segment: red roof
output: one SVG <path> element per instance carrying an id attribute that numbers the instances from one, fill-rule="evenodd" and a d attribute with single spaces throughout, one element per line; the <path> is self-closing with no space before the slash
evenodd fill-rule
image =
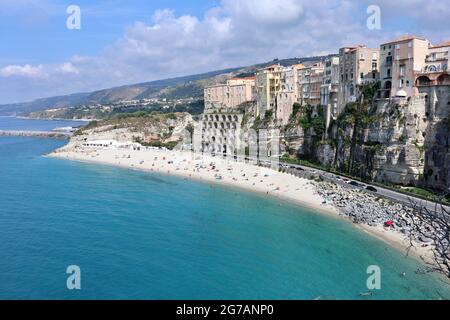
<path id="1" fill-rule="evenodd" d="M 441 43 L 437 45 L 431 46 L 431 48 L 446 47 L 450 46 L 450 41 L 446 41 L 446 42 Z"/>
<path id="2" fill-rule="evenodd" d="M 399 42 L 407 41 L 416 39 L 421 40 L 428 40 L 424 38 L 412 35 L 404 35 L 396 39 L 389 41 L 383 44 L 388 44 L 392 43 Z"/>

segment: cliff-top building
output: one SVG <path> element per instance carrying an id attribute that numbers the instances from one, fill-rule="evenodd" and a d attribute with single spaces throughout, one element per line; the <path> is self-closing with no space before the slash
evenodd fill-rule
<path id="1" fill-rule="evenodd" d="M 427 39 L 414 36 L 404 36 L 380 46 L 381 69 L 381 79 L 380 98 L 405 98 L 414 97 L 419 95 L 418 87 L 423 86 L 437 85 L 439 83 L 445 82 L 449 74 L 449 51 L 450 43 L 444 43 L 433 47 Z"/>
<path id="2" fill-rule="evenodd" d="M 429 48 L 428 53 L 425 60 L 425 64 L 424 68 L 416 73 L 415 85 L 416 87 L 425 86 L 431 86 L 450 85 L 450 42 L 446 42 L 435 46 L 430 45 Z"/>
<path id="3" fill-rule="evenodd" d="M 326 128 L 328 128 L 332 119 L 336 119 L 338 115 L 338 103 L 339 81 L 339 58 L 338 54 L 333 56 L 330 56 L 325 59 L 325 63 L 323 78 L 321 87 L 320 92 L 321 99 L 320 103 L 325 109 L 325 114 Z"/>
<path id="4" fill-rule="evenodd" d="M 359 46 L 341 48 L 339 52 L 339 66 L 340 79 L 338 99 L 338 114 L 342 111 L 347 103 L 351 102 L 355 102 L 359 95 L 359 87 L 362 85 L 377 82 L 379 78 L 379 49 L 373 49 L 369 48 L 364 45 L 357 45 Z"/>
<path id="5" fill-rule="evenodd" d="M 205 87 L 204 92 L 205 110 L 214 109 L 232 109 L 237 107 L 246 102 L 254 101 L 255 97 L 255 77 L 248 77 L 246 78 L 233 78 L 228 80 L 226 84 L 221 84 Z"/>
<path id="6" fill-rule="evenodd" d="M 285 67 L 281 69 L 280 74 L 280 89 L 277 94 L 276 105 L 276 118 L 281 125 L 286 125 L 289 121 L 289 119 L 293 111 L 293 104 L 299 101 L 298 80 L 298 70 L 299 70 L 305 67 L 301 64 L 297 64 L 289 67 Z"/>
<path id="7" fill-rule="evenodd" d="M 256 77 L 256 100 L 257 104 L 256 111 L 256 117 L 264 118 L 267 111 L 274 110 L 276 107 L 277 99 L 277 95 L 281 87 L 280 83 L 281 71 L 282 67 L 279 65 L 272 65 L 257 72 Z"/>
<path id="8" fill-rule="evenodd" d="M 429 41 L 423 38 L 419 38 L 414 36 L 405 36 L 387 43 L 381 44 L 380 49 L 380 64 L 381 62 L 380 75 L 381 84 L 380 88 L 380 98 L 409 97 L 417 95 L 417 90 L 415 90 L 415 74 L 425 68 L 425 60 L 428 53 Z"/>
<path id="9" fill-rule="evenodd" d="M 301 105 L 305 105 L 316 106 L 320 104 L 320 97 L 322 81 L 324 70 L 324 65 L 321 63 L 317 63 L 311 66 L 302 68 L 298 70 L 299 101 Z"/>

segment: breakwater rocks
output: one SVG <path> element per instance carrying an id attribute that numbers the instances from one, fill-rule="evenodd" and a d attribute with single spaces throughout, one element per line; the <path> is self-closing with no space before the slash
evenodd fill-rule
<path id="1" fill-rule="evenodd" d="M 68 139 L 71 137 L 71 133 L 67 132 L 57 132 L 35 131 L 28 131 L 8 130 L 0 130 L 0 136 L 8 136 L 29 137 L 36 137 L 51 138 L 64 139 Z"/>
<path id="2" fill-rule="evenodd" d="M 322 182 L 313 182 L 319 195 L 324 199 L 324 203 L 331 204 L 337 208 L 340 214 L 349 218 L 355 223 L 360 223 L 372 226 L 385 226 L 401 232 L 407 236 L 412 236 L 417 241 L 424 244 L 428 244 L 432 242 L 434 231 L 432 227 L 424 224 L 416 227 L 418 223 L 417 214 L 412 207 L 407 206 L 387 200 L 381 197 L 378 197 L 360 190 L 346 188 L 332 183 Z"/>

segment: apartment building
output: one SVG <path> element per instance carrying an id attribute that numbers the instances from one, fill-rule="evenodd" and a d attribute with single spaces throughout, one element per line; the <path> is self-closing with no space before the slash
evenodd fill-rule
<path id="1" fill-rule="evenodd" d="M 267 111 L 271 110 L 275 110 L 277 102 L 277 95 L 281 88 L 281 71 L 282 67 L 279 65 L 272 65 L 257 72 L 256 77 L 256 100 L 257 104 L 256 111 L 256 117 L 264 118 Z"/>
<path id="2" fill-rule="evenodd" d="M 205 87 L 204 92 L 205 109 L 232 109 L 237 107 L 246 102 L 254 101 L 255 97 L 255 77 L 248 77 L 244 78 L 235 78 L 228 80 L 226 84 L 221 84 Z"/>
<path id="3" fill-rule="evenodd" d="M 411 36 L 405 36 L 398 39 L 380 45 L 380 78 L 381 82 L 380 91 L 380 98 L 408 97 L 415 96 L 419 93 L 415 87 L 416 72 L 417 73 L 425 69 L 427 56 L 428 55 L 430 43 L 427 39 Z"/>
<path id="4" fill-rule="evenodd" d="M 302 68 L 298 70 L 298 82 L 299 102 L 301 105 L 305 105 L 316 106 L 320 104 L 321 96 L 321 90 L 322 80 L 324 72 L 324 65 L 321 63 L 317 63 L 311 66 Z"/>
<path id="5" fill-rule="evenodd" d="M 338 114 L 342 111 L 347 103 L 351 102 L 355 102 L 359 95 L 359 87 L 362 85 L 377 82 L 379 78 L 379 67 L 380 49 L 371 49 L 364 45 L 359 45 L 357 46 L 341 48 L 339 52 L 339 70 L 340 78 L 338 100 Z"/>
<path id="6" fill-rule="evenodd" d="M 427 39 L 414 36 L 404 36 L 400 38 L 381 45 L 380 50 L 381 67 L 380 72 L 381 81 L 380 98 L 405 98 L 414 97 L 419 95 L 419 87 L 448 84 L 449 74 L 449 54 L 450 42 L 448 42 L 433 46 Z"/>
<path id="7" fill-rule="evenodd" d="M 289 119 L 293 111 L 293 104 L 299 101 L 298 80 L 298 70 L 299 70 L 305 67 L 301 64 L 298 64 L 283 68 L 280 71 L 280 89 L 278 93 L 277 92 L 276 118 L 281 125 L 286 125 L 289 121 Z"/>
<path id="8" fill-rule="evenodd" d="M 320 91 L 321 100 L 320 103 L 325 109 L 326 128 L 328 128 L 332 119 L 336 119 L 338 115 L 338 102 L 339 82 L 340 78 L 339 73 L 339 56 L 337 55 L 326 57 L 324 64 L 324 71 L 322 83 Z"/>
<path id="9" fill-rule="evenodd" d="M 428 53 L 425 59 L 425 66 L 415 74 L 416 77 L 415 82 L 415 86 L 418 88 L 425 86 L 444 85 L 450 85 L 450 42 L 446 42 L 435 46 L 430 45 L 429 48 Z"/>

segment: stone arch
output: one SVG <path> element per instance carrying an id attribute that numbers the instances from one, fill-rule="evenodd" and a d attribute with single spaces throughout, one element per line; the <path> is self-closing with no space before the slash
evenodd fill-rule
<path id="1" fill-rule="evenodd" d="M 450 75 L 448 74 L 444 74 L 440 75 L 437 79 L 437 84 L 440 85 L 450 85 Z"/>
<path id="2" fill-rule="evenodd" d="M 416 86 L 427 86 L 432 84 L 432 82 L 429 77 L 423 75 L 419 77 L 416 80 Z"/>

